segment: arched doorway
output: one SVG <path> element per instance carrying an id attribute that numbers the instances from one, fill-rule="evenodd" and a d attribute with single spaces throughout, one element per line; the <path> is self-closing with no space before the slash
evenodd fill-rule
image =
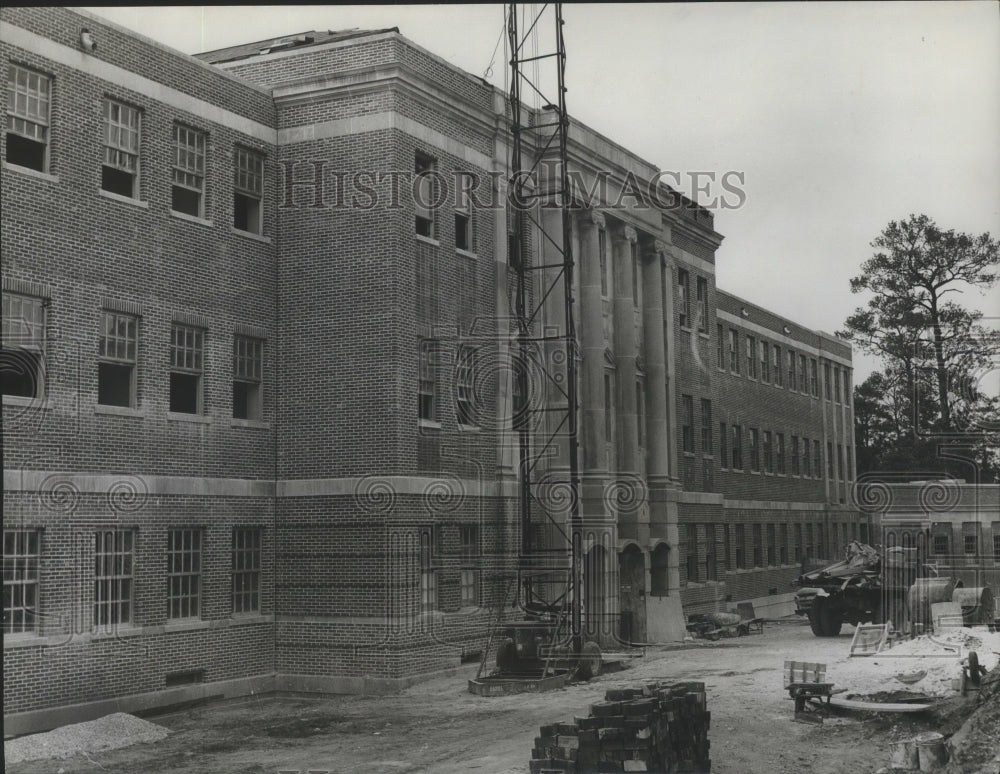
<path id="1" fill-rule="evenodd" d="M 645 556 L 642 550 L 634 544 L 628 544 L 619 555 L 619 596 L 620 612 L 618 636 L 624 644 L 645 641 L 645 622 L 646 616 L 645 593 Z"/>

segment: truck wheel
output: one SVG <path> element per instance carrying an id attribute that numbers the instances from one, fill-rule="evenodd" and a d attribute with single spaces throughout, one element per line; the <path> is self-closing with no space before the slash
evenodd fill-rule
<path id="1" fill-rule="evenodd" d="M 814 602 L 813 608 L 808 611 L 808 618 L 812 632 L 816 636 L 824 636 L 822 625 L 821 612 L 818 605 Z"/>
<path id="2" fill-rule="evenodd" d="M 825 605 L 820 612 L 820 619 L 822 631 L 822 636 L 833 637 L 838 636 L 841 630 L 843 622 L 843 617 L 842 612 L 832 605 Z"/>

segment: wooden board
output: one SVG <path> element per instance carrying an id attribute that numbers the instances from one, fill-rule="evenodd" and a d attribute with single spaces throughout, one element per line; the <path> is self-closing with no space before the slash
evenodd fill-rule
<path id="1" fill-rule="evenodd" d="M 889 627 L 885 624 L 861 624 L 856 626 L 850 649 L 849 656 L 870 656 L 876 654 L 885 647 Z"/>
<path id="2" fill-rule="evenodd" d="M 886 703 L 852 700 L 836 696 L 832 696 L 828 701 L 831 706 L 849 710 L 877 712 L 908 713 L 915 713 L 924 711 L 930 708 L 932 704 L 896 703 Z"/>

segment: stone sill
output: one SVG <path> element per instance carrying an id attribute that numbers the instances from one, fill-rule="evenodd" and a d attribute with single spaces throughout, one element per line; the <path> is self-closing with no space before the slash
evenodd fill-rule
<path id="1" fill-rule="evenodd" d="M 210 415 L 195 414 L 191 414 L 180 412 L 175 412 L 168 411 L 166 415 L 167 421 L 173 421 L 186 422 L 200 424 L 212 424 L 214 420 Z"/>
<path id="2" fill-rule="evenodd" d="M 97 404 L 94 408 L 94 414 L 116 415 L 137 418 L 144 418 L 144 414 L 140 409 L 132 407 L 125 407 L 109 405 Z"/>
<path id="3" fill-rule="evenodd" d="M 234 226 L 230 226 L 231 233 L 246 238 L 265 244 L 271 244 L 271 238 L 263 235 L 238 229 Z"/>
<path id="4" fill-rule="evenodd" d="M 184 221 L 208 227 L 213 227 L 214 225 L 213 221 L 203 218 L 176 211 L 171 210 L 170 213 L 172 217 Z"/>
<path id="5" fill-rule="evenodd" d="M 114 193 L 100 188 L 98 192 L 100 197 L 113 201 L 126 204 L 145 209 L 148 209 L 149 205 L 148 202 Z"/>
<path id="6" fill-rule="evenodd" d="M 4 170 L 13 172 L 47 182 L 54 183 L 60 183 L 60 178 L 56 175 L 39 171 L 26 167 L 4 161 L 2 167 Z"/>

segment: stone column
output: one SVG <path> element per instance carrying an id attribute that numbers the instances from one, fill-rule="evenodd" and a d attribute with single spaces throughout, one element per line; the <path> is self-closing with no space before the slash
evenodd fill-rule
<path id="1" fill-rule="evenodd" d="M 612 241 L 615 285 L 614 292 L 614 354 L 617 363 L 618 395 L 619 467 L 621 472 L 634 473 L 638 468 L 636 461 L 638 446 L 635 385 L 636 381 L 636 352 L 632 271 L 631 250 L 637 239 L 636 230 L 629 226 L 624 226 L 615 230 Z"/>
<path id="2" fill-rule="evenodd" d="M 654 542 L 651 536 L 664 537 L 670 547 L 667 570 L 668 596 L 656 599 L 654 605 L 648 595 L 646 632 L 649 641 L 672 641 L 684 639 L 685 628 L 680 596 L 678 513 L 676 480 L 671 477 L 671 459 L 675 460 L 676 438 L 672 431 L 671 413 L 673 402 L 670 376 L 673 372 L 672 347 L 668 338 L 674 329 L 671 323 L 673 285 L 671 268 L 667 260 L 667 245 L 658 240 L 648 249 L 643 262 L 643 322 L 645 329 L 644 357 L 646 368 L 647 464 L 647 480 L 650 519 L 646 534 L 647 546 Z M 664 299 L 664 286 L 668 297 Z M 651 569 L 651 556 L 647 566 Z"/>

